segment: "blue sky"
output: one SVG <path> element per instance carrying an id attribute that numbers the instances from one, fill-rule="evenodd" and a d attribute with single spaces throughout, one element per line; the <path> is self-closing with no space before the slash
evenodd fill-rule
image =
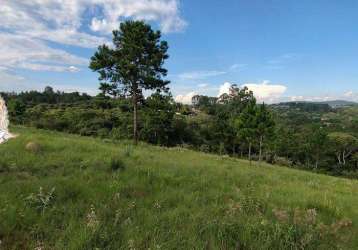
<path id="1" fill-rule="evenodd" d="M 324 100 L 337 99 L 358 100 L 358 14 L 358 1 L 340 0 L 246 0 L 204 1 L 180 0 L 40 0 L 27 1 L 15 0 L 4 0 L 0 11 L 0 91 L 40 89 L 47 85 L 51 85 L 60 90 L 71 91 L 77 90 L 95 94 L 98 87 L 97 74 L 92 72 L 87 68 L 89 59 L 98 44 L 110 41 L 110 31 L 126 18 L 143 19 L 149 22 L 156 28 L 163 30 L 163 36 L 170 44 L 170 58 L 166 65 L 169 70 L 170 88 L 177 101 L 188 102 L 193 94 L 205 94 L 215 96 L 226 91 L 231 84 L 245 85 L 254 91 L 259 100 L 267 102 L 275 102 L 289 100 Z"/>

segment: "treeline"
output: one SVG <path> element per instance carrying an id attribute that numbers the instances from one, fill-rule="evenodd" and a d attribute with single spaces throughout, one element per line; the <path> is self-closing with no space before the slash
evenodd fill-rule
<path id="1" fill-rule="evenodd" d="M 203 96 L 193 96 L 193 105 L 185 105 L 174 102 L 170 94 L 165 94 L 157 92 L 146 98 L 142 97 L 138 104 L 138 135 L 140 140 L 157 145 L 168 146 L 180 146 L 202 151 L 283 165 L 299 167 L 332 174 L 353 177 L 358 177 L 358 143 L 357 139 L 358 125 L 356 108 L 337 110 L 305 106 L 303 109 L 287 108 L 257 104 L 252 92 L 245 88 L 241 89 L 233 84 L 229 94 L 225 94 L 218 98 Z M 10 116 L 12 123 L 60 131 L 88 136 L 96 136 L 118 140 L 129 139 L 133 138 L 133 108 L 131 99 L 124 96 L 110 97 L 104 94 L 93 97 L 83 94 L 54 92 L 52 88 L 48 87 L 42 92 L 33 91 L 20 93 L 2 94 L 7 102 Z"/>

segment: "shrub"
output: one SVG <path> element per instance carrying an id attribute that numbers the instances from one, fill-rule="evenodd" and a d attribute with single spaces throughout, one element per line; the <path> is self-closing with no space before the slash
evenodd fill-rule
<path id="1" fill-rule="evenodd" d="M 42 187 L 40 187 L 39 192 L 36 194 L 30 194 L 29 196 L 25 198 L 25 202 L 30 206 L 35 208 L 43 214 L 44 214 L 45 210 L 52 204 L 55 197 L 54 195 L 55 189 L 56 188 L 53 188 L 49 191 L 48 192 L 44 191 Z"/>
<path id="2" fill-rule="evenodd" d="M 110 168 L 112 171 L 123 170 L 125 169 L 125 165 L 123 161 L 120 159 L 116 158 L 112 158 L 110 164 Z"/>
<path id="3" fill-rule="evenodd" d="M 210 147 L 208 145 L 204 144 L 202 144 L 199 149 L 200 151 L 206 153 L 210 152 Z"/>
<path id="4" fill-rule="evenodd" d="M 275 164 L 283 166 L 288 166 L 288 167 L 292 166 L 292 161 L 291 161 L 288 159 L 284 157 L 275 157 L 274 162 Z"/>
<path id="5" fill-rule="evenodd" d="M 35 142 L 28 142 L 25 147 L 26 150 L 32 153 L 36 154 L 40 152 L 42 148 L 41 149 L 41 145 Z"/>
<path id="6" fill-rule="evenodd" d="M 5 161 L 5 160 L 0 159 L 0 173 L 9 172 L 10 170 L 9 164 L 6 162 Z"/>

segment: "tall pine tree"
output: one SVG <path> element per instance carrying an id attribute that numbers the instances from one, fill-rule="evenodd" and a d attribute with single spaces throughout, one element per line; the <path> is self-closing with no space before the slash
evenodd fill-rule
<path id="1" fill-rule="evenodd" d="M 166 41 L 161 41 L 161 32 L 152 30 L 151 26 L 141 21 L 126 21 L 120 25 L 119 30 L 113 30 L 113 48 L 106 45 L 101 45 L 91 58 L 90 69 L 99 73 L 100 77 L 102 91 L 107 91 L 111 94 L 121 91 L 127 94 L 132 98 L 133 110 L 133 137 L 136 145 L 138 141 L 138 102 L 143 90 L 169 91 L 167 87 L 169 81 L 162 79 L 167 75 L 167 71 L 163 66 L 165 60 L 169 57 L 167 53 L 168 45 Z"/>

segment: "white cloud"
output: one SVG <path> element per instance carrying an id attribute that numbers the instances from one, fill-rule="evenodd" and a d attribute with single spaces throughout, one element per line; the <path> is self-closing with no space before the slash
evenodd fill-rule
<path id="1" fill-rule="evenodd" d="M 348 90 L 345 94 L 344 92 L 344 96 L 349 98 L 354 96 L 355 94 L 351 89 L 349 92 Z"/>
<path id="2" fill-rule="evenodd" d="M 305 97 L 303 96 L 291 96 L 290 95 L 289 100 L 294 102 L 299 101 L 304 101 L 305 99 Z"/>
<path id="3" fill-rule="evenodd" d="M 261 102 L 265 102 L 270 103 L 278 101 L 280 99 L 287 89 L 287 87 L 283 85 L 275 84 L 270 84 L 270 82 L 266 80 L 259 84 L 255 83 L 249 83 L 243 84 L 242 83 L 241 88 L 246 86 L 249 90 L 253 91 L 254 95 L 260 103 Z M 219 88 L 219 90 L 218 97 L 225 93 L 229 93 L 230 88 L 233 84 L 229 82 L 224 82 Z"/>
<path id="4" fill-rule="evenodd" d="M 25 88 L 26 86 L 25 78 L 14 73 L 0 66 L 0 92 L 5 92 L 18 91 Z"/>
<path id="5" fill-rule="evenodd" d="M 253 91 L 254 95 L 257 99 L 259 102 L 263 102 L 272 103 L 278 101 L 286 91 L 287 87 L 281 84 L 272 84 L 271 85 L 269 81 L 262 81 L 264 82 L 260 84 L 254 83 L 247 83 L 242 85 L 242 86 L 246 86 L 249 90 Z"/>
<path id="6" fill-rule="evenodd" d="M 231 70 L 229 71 L 240 71 L 247 67 L 247 64 L 235 64 L 231 65 L 229 69 Z"/>
<path id="7" fill-rule="evenodd" d="M 131 17 L 135 19 L 150 21 L 157 21 L 160 23 L 160 27 L 163 32 L 181 31 L 186 27 L 187 23 L 179 16 L 179 2 L 176 0 L 138 0 L 134 1 L 126 0 L 100 0 L 94 1 L 97 8 L 100 7 L 102 10 L 103 17 L 99 18 L 95 17 L 92 18 L 90 28 L 94 31 L 99 32 L 97 31 L 108 33 L 118 26 L 121 20 L 125 17 Z"/>
<path id="8" fill-rule="evenodd" d="M 351 90 L 349 91 L 348 91 L 343 95 L 344 99 L 352 101 L 358 102 L 358 92 L 353 92 L 355 91 Z"/>
<path id="9" fill-rule="evenodd" d="M 206 83 L 201 83 L 203 84 L 199 84 L 198 87 L 200 88 L 204 88 L 208 87 L 208 84 Z"/>
<path id="10" fill-rule="evenodd" d="M 180 13 L 178 0 L 70 0 L 34 0 L 30 1 L 12 0 L 2 0 L 0 8 L 0 26 L 4 29 L 6 29 L 20 33 L 30 37 L 83 47 L 95 47 L 104 41 L 103 37 L 91 34 L 83 31 L 86 26 L 97 32 L 110 33 L 113 29 L 118 27 L 120 22 L 127 18 L 131 18 L 139 20 L 154 21 L 158 22 L 163 32 L 179 31 L 185 28 L 186 22 L 180 17 Z"/>
<path id="11" fill-rule="evenodd" d="M 38 40 L 34 40 L 21 35 L 5 34 L 1 34 L 0 39 L 0 61 L 0 67 L 7 69 L 16 69 L 18 68 L 36 71 L 47 71 L 64 72 L 68 71 L 73 72 L 78 71 L 78 68 L 73 65 L 88 65 L 88 59 L 76 56 L 59 49 L 54 49 L 47 46 L 46 43 Z"/>
<path id="12" fill-rule="evenodd" d="M 225 74 L 227 73 L 223 71 L 218 71 L 212 70 L 214 71 L 195 71 L 183 73 L 179 75 L 178 74 L 179 78 L 187 80 L 198 80 L 205 79 L 211 77 L 213 77 Z"/>
<path id="13" fill-rule="evenodd" d="M 67 69 L 68 71 L 73 73 L 81 71 L 80 70 L 80 69 L 74 66 L 69 66 Z"/>
<path id="14" fill-rule="evenodd" d="M 94 48 L 101 44 L 109 42 L 109 36 L 112 29 L 117 28 L 121 21 L 130 18 L 138 20 L 144 20 L 158 23 L 163 32 L 174 32 L 183 30 L 187 23 L 181 18 L 178 0 L 60 0 L 33 0 L 29 1 L 17 0 L 1 0 L 0 9 L 0 66 L 12 69 L 19 68 L 37 71 L 78 72 L 79 66 L 88 64 L 88 60 L 71 54 L 62 49 L 54 48 L 51 43 L 87 48 Z"/>
<path id="15" fill-rule="evenodd" d="M 224 94 L 228 94 L 231 86 L 232 86 L 232 83 L 226 82 L 222 84 L 219 88 L 219 92 L 217 97 L 219 97 Z"/>
<path id="16" fill-rule="evenodd" d="M 190 92 L 184 95 L 178 95 L 175 97 L 175 101 L 179 103 L 188 104 L 192 104 L 192 97 L 198 94 L 195 92 Z"/>

